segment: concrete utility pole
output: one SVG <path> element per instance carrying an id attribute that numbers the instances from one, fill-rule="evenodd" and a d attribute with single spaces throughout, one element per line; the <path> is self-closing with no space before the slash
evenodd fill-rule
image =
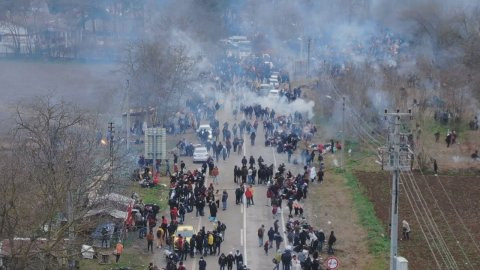
<path id="1" fill-rule="evenodd" d="M 311 39 L 309 36 L 307 44 L 307 77 L 311 76 L 310 75 L 309 70 L 310 72 L 310 60 L 311 44 Z"/>
<path id="2" fill-rule="evenodd" d="M 112 122 L 110 122 L 108 128 L 110 134 L 109 147 L 110 168 L 111 172 L 111 177 L 113 177 L 113 155 L 114 151 L 113 147 L 114 135 L 114 123 Z"/>
<path id="3" fill-rule="evenodd" d="M 345 164 L 345 146 L 346 148 L 345 139 L 345 109 L 346 103 L 345 105 L 346 98 L 347 97 L 343 96 L 342 115 L 342 147 L 341 151 L 342 155 L 341 162 L 341 167 L 343 171 Z"/>
<path id="4" fill-rule="evenodd" d="M 68 230 L 68 240 L 69 238 L 68 245 L 68 254 L 69 258 L 68 261 L 68 265 L 69 269 L 75 269 L 74 249 L 75 233 L 73 225 L 74 220 L 73 199 L 72 189 L 71 187 L 72 177 L 71 173 L 72 169 L 71 162 L 67 160 L 67 167 L 66 176 L 68 179 L 66 180 L 70 182 L 68 189 L 67 198 L 67 208 Z"/>
<path id="5" fill-rule="evenodd" d="M 412 120 L 412 114 L 410 109 L 407 113 L 402 113 L 398 110 L 394 113 L 389 113 L 385 109 L 385 120 L 392 119 L 395 121 L 389 123 L 394 126 L 390 128 L 390 132 L 387 139 L 387 145 L 382 152 L 388 156 L 385 160 L 389 163 L 385 164 L 385 169 L 392 172 L 391 211 L 390 236 L 391 241 L 390 250 L 390 270 L 396 270 L 396 266 L 398 247 L 398 205 L 399 175 L 401 171 L 409 171 L 410 169 L 409 161 L 410 155 L 410 149 L 408 143 L 408 136 L 409 132 L 401 132 L 401 118 L 407 116 Z"/>
<path id="6" fill-rule="evenodd" d="M 129 96 L 129 80 L 127 80 L 126 83 L 126 97 L 127 101 L 126 103 L 127 111 L 126 128 L 127 126 L 126 144 L 126 148 L 127 152 L 129 151 L 129 147 L 130 129 L 130 113 Z"/>
<path id="7" fill-rule="evenodd" d="M 153 129 L 153 138 L 152 142 L 153 150 L 152 169 L 152 179 L 154 178 L 156 174 L 156 170 L 157 154 L 157 130 L 155 129 Z"/>

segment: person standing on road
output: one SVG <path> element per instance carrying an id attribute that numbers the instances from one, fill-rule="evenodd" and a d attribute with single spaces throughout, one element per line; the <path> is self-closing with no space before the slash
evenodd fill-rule
<path id="1" fill-rule="evenodd" d="M 222 194 L 222 206 L 224 212 L 227 208 L 227 204 L 228 194 L 226 190 L 224 190 Z"/>
<path id="2" fill-rule="evenodd" d="M 240 186 L 238 186 L 235 191 L 236 202 L 236 206 L 237 205 L 241 203 L 241 198 L 243 194 L 242 190 Z"/>
<path id="3" fill-rule="evenodd" d="M 253 188 L 251 185 L 246 189 L 245 194 L 245 196 L 247 200 L 247 207 L 249 207 L 249 205 L 254 205 L 253 196 Z"/>
<path id="4" fill-rule="evenodd" d="M 218 184 L 218 180 L 219 170 L 217 166 L 215 166 L 212 171 L 213 181 L 213 183 Z"/>
<path id="5" fill-rule="evenodd" d="M 246 182 L 248 174 L 248 170 L 246 166 L 244 165 L 241 170 L 241 174 L 242 184 L 244 184 Z"/>
<path id="6" fill-rule="evenodd" d="M 259 242 L 259 247 L 262 247 L 263 245 L 263 240 L 265 229 L 263 223 L 260 228 L 259 228 L 257 233 Z"/>
<path id="7" fill-rule="evenodd" d="M 245 156 L 244 155 L 241 161 L 242 165 L 242 167 L 247 165 L 247 160 Z"/>
<path id="8" fill-rule="evenodd" d="M 325 235 L 322 229 L 320 229 L 317 236 L 318 242 L 318 251 L 321 252 L 323 251 L 323 247 L 325 240 Z"/>
<path id="9" fill-rule="evenodd" d="M 255 144 L 255 140 L 256 136 L 255 131 L 253 131 L 250 136 L 251 142 L 251 146 L 254 146 Z"/>
<path id="10" fill-rule="evenodd" d="M 248 184 L 252 184 L 253 175 L 253 171 L 251 166 L 248 170 L 247 181 Z"/>
<path id="11" fill-rule="evenodd" d="M 203 257 L 204 256 L 202 256 L 199 261 L 199 270 L 206 270 L 207 263 L 206 262 Z"/>
<path id="12" fill-rule="evenodd" d="M 169 159 L 166 159 L 166 166 L 165 164 L 166 168 L 166 173 L 165 171 L 166 176 L 171 176 L 170 169 Z"/>
<path id="13" fill-rule="evenodd" d="M 274 226 L 274 232 L 277 233 L 279 232 L 279 223 L 278 225 L 279 221 L 278 218 L 276 221 L 275 219 Z"/>
<path id="14" fill-rule="evenodd" d="M 216 203 L 212 201 L 209 206 L 210 214 L 210 221 L 215 222 L 216 220 L 217 211 L 217 207 Z"/>
<path id="15" fill-rule="evenodd" d="M 146 237 L 147 241 L 147 251 L 151 251 L 153 254 L 153 248 L 154 236 L 152 231 L 150 230 Z"/>
<path id="16" fill-rule="evenodd" d="M 157 248 L 163 248 L 164 233 L 165 233 L 163 228 L 160 225 L 157 229 L 156 235 L 157 237 Z"/>
<path id="17" fill-rule="evenodd" d="M 335 244 L 336 240 L 336 238 L 334 234 L 334 230 L 333 232 L 332 230 L 328 240 L 328 254 L 329 254 L 333 255 L 334 253 L 333 245 Z"/>

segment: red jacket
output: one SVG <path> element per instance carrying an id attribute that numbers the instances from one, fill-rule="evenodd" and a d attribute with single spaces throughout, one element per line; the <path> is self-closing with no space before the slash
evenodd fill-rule
<path id="1" fill-rule="evenodd" d="M 172 220 L 173 218 L 175 221 L 178 216 L 178 211 L 175 206 L 171 211 Z"/>
<path id="2" fill-rule="evenodd" d="M 245 192 L 246 199 L 247 198 L 252 198 L 253 196 L 253 190 L 251 188 L 247 188 Z"/>

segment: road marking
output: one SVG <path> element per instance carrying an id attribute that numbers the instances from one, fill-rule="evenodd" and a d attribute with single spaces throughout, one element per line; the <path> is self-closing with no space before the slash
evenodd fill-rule
<path id="1" fill-rule="evenodd" d="M 243 235 L 243 245 L 244 249 L 243 250 L 245 265 L 248 265 L 247 254 L 247 242 L 246 238 L 247 230 L 247 224 L 246 219 L 247 221 L 246 208 L 246 198 L 245 193 L 242 195 L 243 197 L 242 211 L 243 215 L 243 231 L 242 229 Z M 243 142 L 243 153 L 246 158 L 247 155 L 246 146 L 245 133 L 242 134 Z M 245 115 L 243 113 L 243 119 L 245 119 Z"/>
<path id="2" fill-rule="evenodd" d="M 240 241 L 242 247 L 244 245 L 243 238 L 243 228 L 241 228 L 240 231 Z"/>
<path id="3" fill-rule="evenodd" d="M 198 220 L 196 233 L 198 233 L 200 230 L 202 222 L 202 216 L 199 216 L 199 220 Z M 197 269 L 196 268 L 196 266 L 195 259 L 192 259 L 192 263 L 190 268 L 193 270 Z"/>
<path id="4" fill-rule="evenodd" d="M 281 206 L 280 213 L 281 215 L 282 231 L 284 241 L 284 245 L 286 248 L 287 244 L 287 240 L 285 231 L 286 231 L 285 225 L 284 214 L 284 210 Z M 274 166 L 275 170 L 277 168 L 277 164 L 275 152 L 274 148 L 272 148 L 272 152 L 274 161 Z"/>
<path id="5" fill-rule="evenodd" d="M 246 203 L 246 199 L 244 194 L 243 196 L 243 204 L 242 206 L 244 210 L 243 213 L 243 241 L 245 244 L 243 245 L 244 249 L 244 255 L 245 265 L 247 265 L 247 248 L 246 233 L 247 229 L 246 216 L 246 212 L 247 212 L 245 207 Z"/>

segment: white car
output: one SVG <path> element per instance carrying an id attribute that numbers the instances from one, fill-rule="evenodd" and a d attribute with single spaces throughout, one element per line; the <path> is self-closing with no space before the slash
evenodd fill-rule
<path id="1" fill-rule="evenodd" d="M 205 162 L 208 160 L 209 156 L 208 152 L 206 147 L 202 146 L 196 146 L 194 150 L 193 157 L 193 162 Z"/>
<path id="2" fill-rule="evenodd" d="M 199 133 L 203 130 L 206 130 L 204 131 L 208 132 L 208 140 L 211 140 L 213 137 L 212 133 L 212 129 L 209 124 L 202 124 L 202 126 L 201 124 L 197 130 L 197 133 Z"/>
<path id="3" fill-rule="evenodd" d="M 270 77 L 269 79 L 270 85 L 273 85 L 271 86 L 275 87 L 279 86 L 279 83 L 277 78 Z"/>
<path id="4" fill-rule="evenodd" d="M 261 84 L 258 89 L 258 92 L 257 93 L 261 96 L 267 96 L 270 91 L 270 90 L 274 89 L 272 85 L 268 84 Z"/>
<path id="5" fill-rule="evenodd" d="M 270 90 L 270 91 L 268 95 L 268 97 L 274 99 L 278 99 L 280 97 L 280 93 L 279 90 L 275 89 L 274 89 Z"/>

